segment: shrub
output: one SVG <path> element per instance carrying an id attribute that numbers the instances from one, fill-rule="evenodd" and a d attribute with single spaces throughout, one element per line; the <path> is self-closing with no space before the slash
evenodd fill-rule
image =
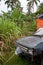
<path id="1" fill-rule="evenodd" d="M 4 45 L 9 47 L 10 45 L 10 43 L 14 43 L 15 40 L 20 36 L 21 32 L 20 28 L 13 22 L 7 21 L 3 21 L 5 20 L 1 21 L 0 22 L 0 41 L 2 41 L 7 45 Z"/>

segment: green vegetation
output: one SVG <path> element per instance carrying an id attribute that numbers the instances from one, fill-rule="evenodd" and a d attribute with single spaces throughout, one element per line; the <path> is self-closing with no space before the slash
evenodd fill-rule
<path id="1" fill-rule="evenodd" d="M 10 13 L 8 12 L 8 13 L 5 13 L 3 12 L 3 16 L 0 18 L 0 63 L 1 63 L 1 65 L 5 64 L 4 65 L 12 65 L 13 64 L 13 65 L 20 65 L 20 64 L 22 65 L 25 64 L 25 65 L 28 65 L 30 62 L 28 62 L 28 60 L 23 59 L 20 58 L 13 53 L 15 52 L 15 42 L 19 38 L 24 36 L 32 35 L 33 33 L 36 30 L 36 22 L 35 22 L 35 19 L 34 16 L 33 17 L 34 20 L 31 19 L 31 15 L 30 16 L 29 15 L 25 15 L 21 13 L 18 9 L 13 10 L 12 12 L 10 12 Z M 28 63 L 27 62 L 28 62 Z"/>
<path id="2" fill-rule="evenodd" d="M 37 6 L 37 1 L 40 2 L 38 1 L 40 0 L 35 1 L 37 0 L 32 0 L 33 1 L 28 0 L 26 1 L 30 1 L 28 3 L 28 10 L 27 14 L 23 14 L 22 11 L 22 7 L 20 6 L 20 2 L 17 0 L 6 0 L 5 3 L 6 4 L 7 4 L 9 8 L 10 6 L 12 10 L 7 12 L 6 14 L 4 11 L 2 17 L 0 17 L 0 65 L 35 65 L 35 63 L 33 63 L 25 58 L 20 58 L 20 57 L 15 55 L 15 41 L 19 38 L 26 36 L 32 35 L 36 30 L 36 18 L 35 20 L 36 15 L 40 13 L 40 10 L 42 14 L 43 10 L 42 12 L 43 9 L 41 8 L 40 7 L 43 7 L 43 3 L 40 5 L 38 9 L 36 13 L 32 13 L 31 10 L 31 6 L 35 5 L 34 4 L 34 2 Z M 15 7 L 14 5 L 15 3 Z M 11 1 L 11 2 L 10 3 L 10 1 Z M 34 9 L 34 8 L 33 7 L 33 9 Z"/>
<path id="3" fill-rule="evenodd" d="M 35 65 L 37 64 L 33 63 L 29 60 L 25 58 L 22 58 L 16 55 L 15 55 L 14 51 L 9 52 L 11 53 L 5 54 L 3 63 L 1 64 L 0 65 L 32 65 L 30 64 Z M 3 52 L 3 54 L 4 54 L 4 53 Z M 1 62 L 0 61 L 0 63 L 1 63 Z"/>

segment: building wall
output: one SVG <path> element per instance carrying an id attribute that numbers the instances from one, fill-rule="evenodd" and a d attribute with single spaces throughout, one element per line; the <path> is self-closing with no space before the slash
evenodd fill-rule
<path id="1" fill-rule="evenodd" d="M 38 28 L 43 27 L 43 19 L 36 19 L 37 25 L 37 29 L 40 29 Z"/>

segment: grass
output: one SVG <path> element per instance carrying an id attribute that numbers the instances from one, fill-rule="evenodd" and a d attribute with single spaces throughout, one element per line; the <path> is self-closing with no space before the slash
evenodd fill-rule
<path id="1" fill-rule="evenodd" d="M 31 61 L 24 57 L 24 59 L 22 56 L 22 58 L 17 55 L 15 55 L 15 48 L 14 50 L 8 53 L 7 54 L 3 53 L 5 59 L 6 59 L 3 65 L 36 65 L 36 64 L 31 62 Z"/>
<path id="2" fill-rule="evenodd" d="M 22 35 L 25 36 L 25 35 L 27 36 L 32 34 L 34 30 L 36 30 L 36 26 L 35 26 L 36 24 L 35 21 L 33 23 L 32 22 L 26 22 L 26 21 L 24 21 L 22 18 L 20 18 L 21 17 L 21 15 L 18 17 L 18 15 L 16 15 L 17 13 L 12 14 L 12 16 L 11 16 L 12 20 L 10 22 L 9 17 L 8 18 L 3 19 L 5 16 L 4 15 L 2 19 L 0 19 L 0 36 L 1 36 L 1 38 L 5 45 L 6 44 L 7 47 L 9 48 L 10 47 L 12 49 L 14 45 L 13 44 L 13 42 L 21 36 L 22 36 Z M 1 61 L 0 61 L 0 65 L 35 65 L 35 63 L 33 63 L 25 58 L 22 58 L 17 55 L 15 55 L 15 49 L 12 50 L 12 51 L 9 51 L 8 53 L 5 51 L 5 53 L 2 52 L 0 55 L 0 56 L 2 56 L 0 59 Z M 23 23 L 23 26 L 21 30 L 21 23 L 20 26 L 18 26 L 15 24 L 15 21 L 18 22 L 19 20 L 17 18 L 20 18 L 20 22 L 22 20 L 25 22 Z M 13 21 L 13 19 L 15 19 L 15 21 Z M 16 18 L 13 17 L 16 16 Z M 16 21 L 16 19 L 17 19 L 18 21 Z M 3 58 L 6 60 L 3 60 Z M 9 49 L 6 50 L 8 51 Z M 14 15 L 14 14 L 16 14 Z M 15 11 L 16 12 L 16 11 Z M 11 43 L 12 43 L 12 44 Z M 2 62 L 1 62 L 2 61 Z"/>
<path id="3" fill-rule="evenodd" d="M 3 65 L 31 65 L 32 64 L 33 65 L 30 61 L 27 60 L 26 58 L 21 58 L 21 57 L 14 55 L 7 63 Z M 35 64 L 34 65 L 35 65 Z"/>

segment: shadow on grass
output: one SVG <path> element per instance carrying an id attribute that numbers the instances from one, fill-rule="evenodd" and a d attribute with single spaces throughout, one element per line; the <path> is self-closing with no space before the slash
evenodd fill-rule
<path id="1" fill-rule="evenodd" d="M 10 61 L 5 64 L 6 65 L 40 65 L 34 62 L 32 62 L 28 59 L 24 57 L 24 59 L 22 56 L 22 58 L 16 55 L 14 55 Z"/>

